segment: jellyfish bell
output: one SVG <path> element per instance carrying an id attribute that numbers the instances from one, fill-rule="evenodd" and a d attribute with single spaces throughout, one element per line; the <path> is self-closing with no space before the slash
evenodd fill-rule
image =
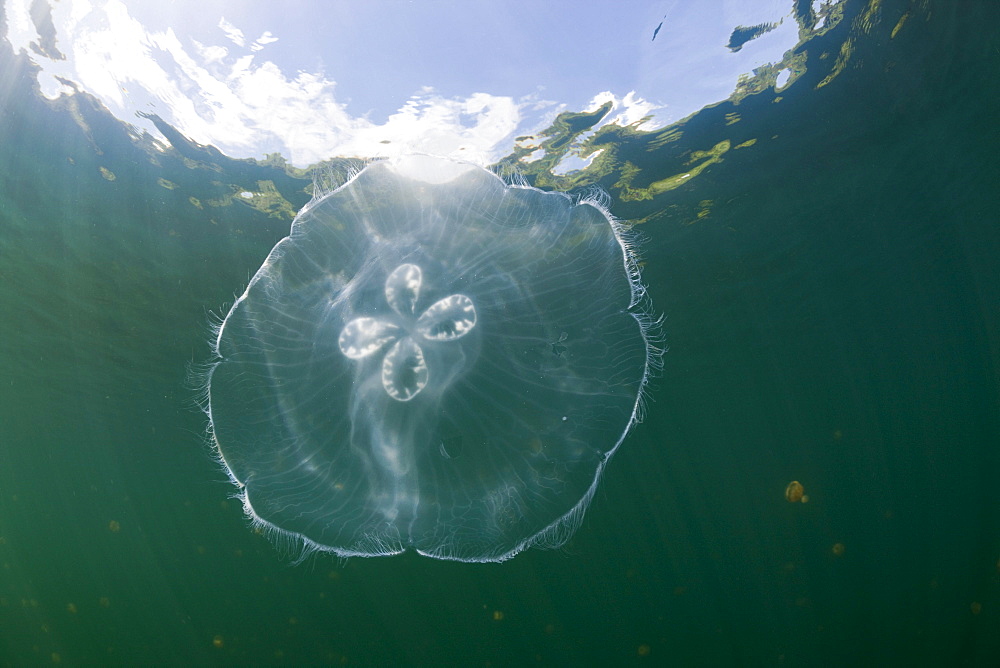
<path id="1" fill-rule="evenodd" d="M 238 491 L 250 520 L 273 536 L 297 541 L 305 552 L 328 551 L 344 557 L 390 555 L 410 549 L 431 557 L 473 562 L 502 561 L 531 546 L 554 547 L 566 542 L 578 526 L 608 461 L 639 417 L 643 391 L 659 354 L 628 232 L 598 204 L 506 182 L 481 167 L 438 158 L 412 156 L 371 164 L 338 189 L 315 197 L 294 219 L 290 234 L 276 245 L 219 327 L 207 383 L 207 407 L 214 447 Z"/>

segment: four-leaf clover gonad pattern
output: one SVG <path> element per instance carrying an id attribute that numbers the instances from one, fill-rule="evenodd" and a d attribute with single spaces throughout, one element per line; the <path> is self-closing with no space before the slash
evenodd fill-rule
<path id="1" fill-rule="evenodd" d="M 476 326 L 477 314 L 472 300 L 463 294 L 454 294 L 436 301 L 417 317 L 416 312 L 423 280 L 422 271 L 418 265 L 406 263 L 399 266 L 388 275 L 385 285 L 386 300 L 397 317 L 390 315 L 386 318 L 360 317 L 349 321 L 341 331 L 338 342 L 341 352 L 350 359 L 359 360 L 375 354 L 391 344 L 382 361 L 381 380 L 386 393 L 393 399 L 403 402 L 411 400 L 425 388 L 434 370 L 428 368 L 422 344 L 454 341 L 468 334 Z"/>

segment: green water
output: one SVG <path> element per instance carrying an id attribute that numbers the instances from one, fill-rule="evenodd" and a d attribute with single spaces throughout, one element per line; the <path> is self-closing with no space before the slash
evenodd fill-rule
<path id="1" fill-rule="evenodd" d="M 645 279 L 671 345 L 645 417 L 613 460 L 579 533 L 560 551 L 531 550 L 502 565 L 462 565 L 413 556 L 339 562 L 319 555 L 300 565 L 248 528 L 228 482 L 211 456 L 189 378 L 190 365 L 207 360 L 209 328 L 288 229 L 288 220 L 238 203 L 217 207 L 228 186 L 270 179 L 294 209 L 308 200 L 305 185 L 274 170 L 196 152 L 148 153 L 84 99 L 52 107 L 33 96 L 24 63 L 0 53 L 0 527 L 0 664 L 341 663 L 351 665 L 997 665 L 1000 661 L 1000 183 L 996 110 L 1000 108 L 1000 4 L 940 1 L 928 3 L 882 2 L 868 31 L 858 30 L 849 64 L 827 86 L 803 79 L 775 103 L 772 95 L 705 112 L 687 123 L 684 141 L 707 150 L 723 139 L 754 145 L 730 151 L 686 185 L 649 200 L 615 199 L 614 178 L 604 179 L 616 216 L 643 220 Z M 684 156 L 643 152 L 641 143 L 624 141 L 616 159 L 643 167 L 646 184 L 682 172 Z M 792 479 L 802 482 L 809 503 L 788 503 L 783 492 Z M 734 111 L 742 118 L 732 125 L 711 120 Z M 904 11 L 911 15 L 890 38 Z"/>

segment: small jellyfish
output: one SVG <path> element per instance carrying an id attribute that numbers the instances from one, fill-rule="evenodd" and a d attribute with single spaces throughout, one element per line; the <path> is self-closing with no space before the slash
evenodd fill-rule
<path id="1" fill-rule="evenodd" d="M 796 503 L 800 502 L 804 503 L 808 502 L 808 496 L 804 494 L 804 486 L 798 481 L 791 481 L 787 486 L 785 492 L 785 497 L 788 502 L 792 503 Z"/>
<path id="2" fill-rule="evenodd" d="M 607 463 L 638 419 L 644 387 L 660 357 L 628 232 L 597 203 L 508 183 L 481 168 L 432 157 L 372 163 L 336 191 L 319 195 L 295 217 L 290 234 L 276 245 L 219 327 L 206 386 L 206 405 L 214 446 L 255 527 L 275 538 L 299 542 L 304 553 L 319 550 L 345 557 L 391 555 L 410 549 L 431 557 L 472 562 L 504 561 L 530 546 L 554 547 L 566 542 L 578 526 Z"/>

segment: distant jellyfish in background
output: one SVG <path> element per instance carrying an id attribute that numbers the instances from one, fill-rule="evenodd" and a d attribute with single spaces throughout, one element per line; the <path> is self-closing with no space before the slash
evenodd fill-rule
<path id="1" fill-rule="evenodd" d="M 561 546 L 578 527 L 607 462 L 637 421 L 645 385 L 659 358 L 628 232 L 597 203 L 507 183 L 486 169 L 436 158 L 414 157 L 373 163 L 340 188 L 317 197 L 300 212 L 219 327 L 207 388 L 207 407 L 214 443 L 252 522 L 273 537 L 298 542 L 306 553 L 319 550 L 345 557 L 391 555 L 410 549 L 431 557 L 471 562 L 503 561 L 531 546 Z"/>

